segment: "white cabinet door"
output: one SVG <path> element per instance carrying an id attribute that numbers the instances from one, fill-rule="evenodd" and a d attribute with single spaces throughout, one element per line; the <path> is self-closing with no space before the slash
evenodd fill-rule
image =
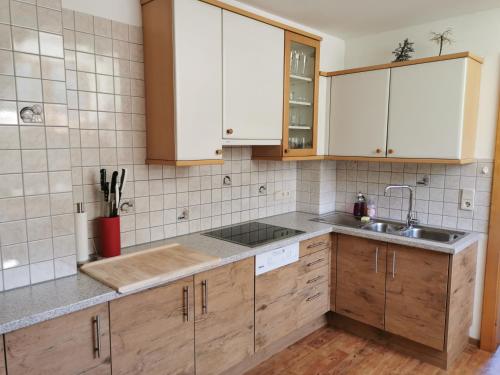
<path id="1" fill-rule="evenodd" d="M 467 65 L 467 59 L 463 58 L 401 67 L 392 69 L 391 76 L 391 90 L 389 112 L 388 143 L 389 157 L 412 158 L 429 158 L 460 159 L 461 155 L 462 135 Z"/>
<path id="2" fill-rule="evenodd" d="M 174 7 L 175 81 L 176 131 L 176 154 L 177 160 L 188 160 L 221 159 L 221 155 L 216 155 L 216 151 L 222 147 L 222 12 L 220 8 L 195 0 L 174 0 Z"/>
<path id="3" fill-rule="evenodd" d="M 283 107 L 284 31 L 261 22 L 230 12 L 223 10 L 223 138 L 233 141 L 237 144 L 279 144 L 282 137 Z M 273 141 L 271 143 L 258 141 Z"/>
<path id="4" fill-rule="evenodd" d="M 317 152 L 317 155 L 327 155 L 329 150 L 329 139 L 330 107 L 330 98 L 331 78 L 321 76 L 319 79 L 318 118 Z"/>
<path id="5" fill-rule="evenodd" d="M 331 83 L 330 155 L 339 156 L 385 157 L 386 149 L 387 121 L 389 94 L 390 73 L 389 69 L 334 76 Z"/>

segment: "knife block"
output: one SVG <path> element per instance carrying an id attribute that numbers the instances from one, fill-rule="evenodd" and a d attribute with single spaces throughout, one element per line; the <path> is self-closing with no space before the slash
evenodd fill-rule
<path id="1" fill-rule="evenodd" d="M 121 255 L 120 223 L 120 216 L 114 217 L 99 217 L 100 247 L 100 256 L 107 258 Z"/>

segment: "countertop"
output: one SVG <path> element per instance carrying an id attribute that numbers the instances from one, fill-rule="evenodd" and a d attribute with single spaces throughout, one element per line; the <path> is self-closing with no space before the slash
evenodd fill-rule
<path id="1" fill-rule="evenodd" d="M 293 212 L 257 220 L 260 222 L 304 231 L 305 233 L 279 241 L 251 248 L 201 235 L 203 232 L 195 233 L 123 249 L 124 254 L 135 252 L 166 244 L 177 243 L 187 246 L 197 251 L 220 258 L 220 262 L 209 267 L 198 269 L 161 283 L 166 283 L 217 267 L 250 257 L 290 244 L 331 232 L 339 233 L 416 247 L 451 254 L 456 254 L 478 240 L 477 234 L 471 233 L 459 241 L 451 245 L 416 239 L 406 238 L 388 234 L 375 233 L 355 228 L 309 221 L 319 215 Z M 38 284 L 0 293 L 0 334 L 5 333 L 115 299 L 128 294 L 120 294 L 78 271 L 77 275 Z"/>

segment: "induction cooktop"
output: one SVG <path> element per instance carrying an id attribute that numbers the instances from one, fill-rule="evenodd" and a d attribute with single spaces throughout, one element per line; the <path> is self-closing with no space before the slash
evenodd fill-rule
<path id="1" fill-rule="evenodd" d="M 222 228 L 209 232 L 203 233 L 203 235 L 230 242 L 249 247 L 253 247 L 295 236 L 304 233 L 303 231 L 257 222 L 250 222 L 246 223 Z"/>

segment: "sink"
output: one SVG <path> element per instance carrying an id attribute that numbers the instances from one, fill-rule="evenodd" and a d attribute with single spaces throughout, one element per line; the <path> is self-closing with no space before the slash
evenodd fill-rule
<path id="1" fill-rule="evenodd" d="M 403 231 L 400 234 L 406 237 L 421 239 L 446 243 L 452 243 L 465 235 L 465 233 L 442 230 L 427 228 L 418 227 L 414 227 Z"/>
<path id="2" fill-rule="evenodd" d="M 396 233 L 401 231 L 405 228 L 401 225 L 397 225 L 385 222 L 374 222 L 365 225 L 361 227 L 361 229 L 382 233 Z"/>

